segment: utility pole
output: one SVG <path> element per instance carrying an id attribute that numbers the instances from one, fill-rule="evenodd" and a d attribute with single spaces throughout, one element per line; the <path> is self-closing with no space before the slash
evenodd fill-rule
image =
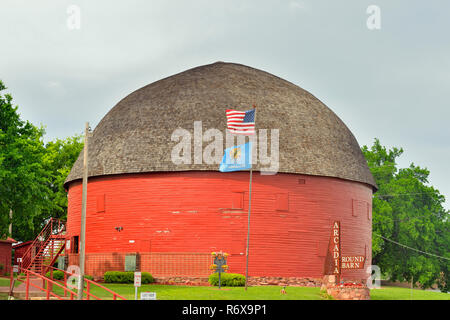
<path id="1" fill-rule="evenodd" d="M 10 219 L 9 230 L 9 235 L 12 239 L 12 226 L 13 212 L 11 208 L 9 214 Z"/>
<path id="2" fill-rule="evenodd" d="M 85 242 L 86 216 L 87 194 L 88 172 L 88 140 L 90 128 L 87 121 L 85 127 L 84 152 L 83 172 L 82 187 L 82 199 L 81 222 L 80 240 L 79 253 L 79 262 L 80 272 L 78 286 L 78 294 L 77 299 L 82 301 L 83 297 L 84 282 L 85 262 Z"/>

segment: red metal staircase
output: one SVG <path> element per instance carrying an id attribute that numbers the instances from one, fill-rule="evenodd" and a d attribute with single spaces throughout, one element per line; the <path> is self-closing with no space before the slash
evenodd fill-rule
<path id="1" fill-rule="evenodd" d="M 75 274 L 52 267 L 57 259 L 65 251 L 65 226 L 64 222 L 54 218 L 50 218 L 43 229 L 30 246 L 23 256 L 19 267 L 20 273 L 25 275 L 18 276 L 14 280 L 14 275 L 11 271 L 10 291 L 10 295 L 19 293 L 14 288 L 14 281 L 21 282 L 24 288 L 23 292 L 23 298 L 27 300 L 32 298 L 31 295 L 37 293 L 39 298 L 65 300 L 74 300 L 77 296 L 77 290 L 68 286 L 67 279 Z M 91 292 L 91 288 L 95 287 L 97 291 L 107 292 L 113 300 L 126 300 L 126 298 L 107 288 L 91 280 L 85 278 L 83 285 L 83 300 L 95 299 L 100 300 L 102 299 Z M 50 272 L 50 277 L 46 277 L 46 272 L 55 270 L 63 272 L 64 276 L 64 281 L 59 281 L 52 278 L 53 272 Z M 63 296 L 54 292 L 52 288 L 59 288 L 59 291 L 63 291 Z"/>
<path id="2" fill-rule="evenodd" d="M 35 272 L 36 273 L 45 275 L 48 269 L 48 266 L 52 266 L 56 260 L 63 252 L 65 248 L 65 225 L 60 219 L 51 218 L 43 229 L 30 246 L 23 256 L 20 264 L 20 268 Z"/>
<path id="3" fill-rule="evenodd" d="M 13 272 L 11 273 L 9 295 L 22 299 L 28 300 L 31 299 L 48 300 L 52 299 L 63 300 L 73 300 L 77 298 L 78 294 L 78 290 L 68 285 L 68 278 L 75 274 L 49 266 L 48 267 L 49 269 L 63 272 L 64 276 L 64 281 L 56 280 L 31 271 L 27 269 L 19 268 L 19 272 L 25 274 L 25 276 L 18 276 L 15 280 Z M 127 300 L 126 298 L 94 281 L 84 278 L 82 300 L 89 300 L 93 299 L 98 300 L 108 299 L 119 300 Z M 101 294 L 103 298 L 98 297 L 91 292 L 94 287 L 96 290 L 96 295 Z M 22 283 L 15 289 L 15 281 Z M 55 292 L 54 288 L 58 289 L 59 293 Z M 63 292 L 61 296 L 61 291 Z"/>

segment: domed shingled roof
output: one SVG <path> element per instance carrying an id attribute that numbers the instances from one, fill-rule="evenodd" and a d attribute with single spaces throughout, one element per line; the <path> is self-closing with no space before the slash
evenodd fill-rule
<path id="1" fill-rule="evenodd" d="M 249 111 L 254 103 L 257 107 L 256 116 L 256 129 L 267 129 L 270 142 L 270 129 L 279 129 L 279 172 L 335 177 L 369 184 L 376 190 L 376 185 L 355 137 L 337 115 L 310 93 L 287 81 L 266 72 L 238 64 L 218 62 L 213 64 L 197 67 L 152 83 L 128 95 L 109 111 L 95 129 L 89 141 L 89 176 L 98 176 L 128 173 L 200 170 L 218 171 L 219 165 L 194 164 L 192 153 L 192 164 L 175 165 L 171 160 L 171 149 L 180 142 L 171 140 L 172 133 L 178 128 L 186 129 L 194 136 L 194 121 L 202 121 L 204 133 L 207 129 L 216 128 L 223 133 L 225 145 L 226 120 L 225 109 L 230 108 Z M 81 152 L 66 181 L 66 188 L 69 182 L 82 178 L 83 152 Z M 261 165 L 255 164 L 253 169 L 258 171 Z M 203 141 L 203 148 L 210 143 Z"/>

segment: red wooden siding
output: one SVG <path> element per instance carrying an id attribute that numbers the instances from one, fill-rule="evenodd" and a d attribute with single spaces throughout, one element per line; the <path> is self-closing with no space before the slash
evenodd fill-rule
<path id="1" fill-rule="evenodd" d="M 276 195 L 276 210 L 279 211 L 289 211 L 289 198 L 288 193 L 279 193 L 277 194 Z"/>
<path id="2" fill-rule="evenodd" d="M 231 196 L 232 198 L 232 208 L 235 209 L 243 209 L 244 207 L 244 192 L 233 192 Z"/>
<path id="3" fill-rule="evenodd" d="M 28 241 L 24 243 L 23 243 L 13 246 L 14 252 L 14 264 L 18 265 L 19 263 L 18 259 L 23 257 L 26 252 L 29 248 L 33 241 Z"/>
<path id="4" fill-rule="evenodd" d="M 11 266 L 12 247 L 12 243 L 10 242 L 4 241 L 0 241 L 0 263 L 3 267 L 0 271 L 0 275 L 3 275 L 10 272 Z"/>
<path id="5" fill-rule="evenodd" d="M 100 212 L 104 212 L 105 210 L 105 195 L 103 194 L 99 195 L 97 195 L 97 210 L 95 210 L 99 213 Z"/>
<path id="6" fill-rule="evenodd" d="M 230 253 L 229 262 L 230 272 L 245 273 L 245 254 L 247 231 L 248 189 L 249 172 L 220 173 L 216 172 L 190 172 L 128 174 L 119 176 L 89 178 L 88 189 L 86 241 L 86 252 L 94 266 L 86 269 L 95 270 L 95 257 L 108 256 L 114 253 L 137 252 L 163 255 L 166 267 L 163 272 L 154 259 L 142 265 L 142 271 L 169 273 L 175 269 L 175 264 L 186 263 L 198 276 L 198 269 L 208 274 L 204 266 L 209 261 L 199 257 L 220 250 Z M 321 278 L 325 256 L 324 251 L 328 244 L 332 221 L 341 220 L 342 255 L 364 255 L 366 248 L 371 248 L 371 221 L 366 212 L 354 215 L 354 200 L 361 201 L 371 208 L 372 188 L 364 184 L 335 178 L 290 174 L 279 174 L 270 176 L 253 173 L 249 276 L 309 277 Z M 68 238 L 80 234 L 81 182 L 75 182 L 70 185 L 68 195 L 69 201 L 67 231 Z M 343 276 L 347 279 L 361 279 L 367 276 L 364 270 L 350 271 L 345 270 Z M 98 198 L 106 199 L 103 210 L 108 213 L 98 212 Z M 371 250 L 367 250 L 367 266 L 371 263 Z M 104 269 L 99 259 L 97 269 Z M 114 267 L 114 263 L 108 262 L 110 268 Z"/>

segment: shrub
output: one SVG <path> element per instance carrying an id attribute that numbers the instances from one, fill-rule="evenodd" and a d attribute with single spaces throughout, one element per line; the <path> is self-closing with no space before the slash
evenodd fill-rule
<path id="1" fill-rule="evenodd" d="M 126 272 L 116 271 L 107 271 L 104 275 L 104 282 L 109 283 L 134 283 L 134 272 L 130 271 Z M 141 272 L 141 283 L 144 284 L 153 283 L 154 279 L 150 273 L 146 272 Z"/>
<path id="2" fill-rule="evenodd" d="M 53 279 L 56 280 L 63 280 L 64 278 L 64 272 L 62 271 L 57 270 L 53 271 Z M 46 274 L 47 279 L 48 278 L 51 278 L 51 273 L 49 270 Z"/>
<path id="3" fill-rule="evenodd" d="M 228 273 L 221 273 L 221 286 L 231 286 L 229 287 L 245 286 L 245 276 L 240 274 Z M 209 276 L 209 283 L 213 286 L 218 286 L 219 284 L 219 275 L 218 273 L 214 273 Z"/>
<path id="4" fill-rule="evenodd" d="M 53 279 L 56 280 L 64 280 L 64 272 L 59 270 L 55 270 L 54 272 L 53 270 Z M 84 278 L 86 279 L 93 280 L 93 277 L 89 275 L 85 275 Z M 46 277 L 49 278 L 51 277 L 51 274 L 49 270 L 46 274 Z"/>

